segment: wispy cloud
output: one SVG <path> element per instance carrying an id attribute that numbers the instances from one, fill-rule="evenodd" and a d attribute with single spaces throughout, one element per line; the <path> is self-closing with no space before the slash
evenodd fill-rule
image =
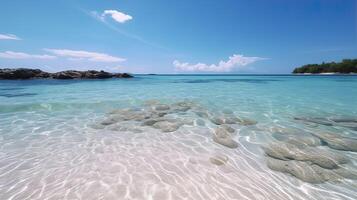
<path id="1" fill-rule="evenodd" d="M 20 38 L 15 35 L 11 34 L 0 34 L 0 40 L 22 40 Z"/>
<path id="2" fill-rule="evenodd" d="M 59 49 L 58 49 L 44 49 L 44 50 L 53 54 L 60 57 L 66 57 L 72 60 L 85 60 L 97 62 L 122 62 L 126 60 L 126 59 L 109 55 L 107 54 L 95 52 L 91 52 L 80 50 Z"/>
<path id="3" fill-rule="evenodd" d="M 0 52 L 0 58 L 13 59 L 55 59 L 56 57 L 57 56 L 47 55 L 45 54 L 41 55 L 31 54 L 20 52 L 6 51 L 4 52 Z"/>
<path id="4" fill-rule="evenodd" d="M 214 64 L 208 65 L 204 63 L 191 64 L 187 63 L 182 63 L 176 59 L 173 63 L 174 66 L 176 71 L 198 72 L 229 72 L 237 68 L 242 68 L 248 65 L 261 60 L 265 60 L 268 58 L 256 57 L 248 57 L 241 55 L 237 54 L 239 55 L 233 54 L 235 55 L 228 57 L 230 58 L 226 61 L 221 61 L 217 64 Z"/>
<path id="5" fill-rule="evenodd" d="M 96 11 L 87 11 L 83 9 L 81 9 L 79 10 L 96 20 L 102 23 L 107 27 L 116 32 L 124 36 L 142 43 L 152 47 L 164 50 L 169 50 L 167 48 L 155 43 L 148 41 L 145 39 L 139 36 L 128 32 L 123 30 L 117 26 L 112 25 L 112 23 L 107 22 L 103 16 L 104 15 L 99 13 Z"/>

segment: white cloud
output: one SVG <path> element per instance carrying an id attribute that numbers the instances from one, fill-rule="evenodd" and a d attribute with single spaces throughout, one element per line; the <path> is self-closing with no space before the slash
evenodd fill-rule
<path id="1" fill-rule="evenodd" d="M 21 52 L 6 51 L 4 52 L 0 52 L 0 58 L 15 59 L 53 59 L 57 57 L 55 56 L 47 55 L 45 54 L 41 55 L 29 54 Z"/>
<path id="2" fill-rule="evenodd" d="M 45 49 L 45 51 L 49 52 L 57 56 L 63 57 L 67 57 L 71 60 L 85 60 L 97 62 L 122 62 L 126 60 L 126 59 L 118 57 L 115 57 L 107 54 L 101 53 L 84 51 L 78 50 L 58 49 Z"/>
<path id="3" fill-rule="evenodd" d="M 174 67 L 175 65 L 175 70 L 179 71 L 198 72 L 229 72 L 236 68 L 242 68 L 248 65 L 257 61 L 264 60 L 268 59 L 267 58 L 255 57 L 246 57 L 242 55 L 238 55 L 234 54 L 233 56 L 229 57 L 228 61 L 221 61 L 217 64 L 219 65 L 213 64 L 209 65 L 202 63 L 192 64 L 186 63 L 182 63 L 176 59 L 173 63 Z"/>
<path id="4" fill-rule="evenodd" d="M 22 40 L 20 38 L 15 35 L 11 34 L 0 34 L 0 40 Z"/>
<path id="5" fill-rule="evenodd" d="M 107 15 L 110 15 L 113 19 L 119 23 L 125 23 L 125 22 L 133 19 L 133 17 L 129 15 L 123 13 L 116 10 L 106 10 L 102 13 L 101 18 L 103 21 Z"/>

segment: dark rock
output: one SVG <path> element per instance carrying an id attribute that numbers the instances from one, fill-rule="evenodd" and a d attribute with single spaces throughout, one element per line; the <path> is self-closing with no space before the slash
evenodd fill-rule
<path id="1" fill-rule="evenodd" d="M 357 118 L 332 118 L 331 121 L 333 121 L 337 123 L 357 123 Z"/>
<path id="2" fill-rule="evenodd" d="M 38 69 L 16 68 L 18 69 L 0 69 L 0 79 L 12 80 L 21 79 L 39 79 L 43 78 L 64 79 L 96 79 L 119 78 L 132 78 L 133 76 L 129 74 L 125 73 L 111 73 L 103 71 L 90 70 L 86 71 L 82 71 L 70 70 L 53 73 L 44 72 Z"/>
<path id="3" fill-rule="evenodd" d="M 82 77 L 84 78 L 93 79 L 99 79 L 112 78 L 114 75 L 108 72 L 102 71 L 89 70 L 84 72 Z"/>
<path id="4" fill-rule="evenodd" d="M 117 73 L 113 75 L 115 76 L 113 77 L 120 78 L 132 78 L 133 76 L 127 73 Z"/>
<path id="5" fill-rule="evenodd" d="M 67 71 L 63 71 L 55 73 L 54 73 L 50 76 L 55 79 L 77 79 L 82 78 L 82 73 L 78 71 L 73 70 L 69 70 Z"/>
<path id="6" fill-rule="evenodd" d="M 16 68 L 18 69 L 0 69 L 0 79 L 6 79 L 10 80 L 23 79 L 42 78 L 46 78 L 50 77 L 50 74 L 46 72 L 44 72 L 38 69 Z"/>

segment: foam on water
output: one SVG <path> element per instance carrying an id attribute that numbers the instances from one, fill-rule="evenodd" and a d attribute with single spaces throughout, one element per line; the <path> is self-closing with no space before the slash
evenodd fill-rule
<path id="1" fill-rule="evenodd" d="M 294 118 L 357 119 L 357 79 L 353 77 L 301 77 L 279 76 L 142 76 L 131 80 L 80 81 L 34 81 L 0 81 L 0 87 L 0 199 L 285 199 L 357 199 L 356 180 L 346 178 L 316 184 L 308 183 L 290 175 L 269 169 L 267 165 L 267 157 L 261 147 L 277 139 L 275 133 L 317 133 L 326 131 L 352 138 L 356 137 L 357 132 L 350 127 L 334 125 L 327 126 L 312 122 L 295 120 Z M 237 148 L 230 148 L 215 142 L 212 138 L 216 128 L 220 126 L 212 122 L 210 118 L 201 117 L 190 111 L 167 114 L 174 118 L 186 118 L 194 122 L 182 124 L 177 131 L 168 132 L 149 126 L 143 126 L 137 121 L 129 120 L 98 128 L 102 121 L 108 118 L 108 113 L 114 110 L 130 108 L 140 109 L 145 108 L 145 103 L 154 101 L 169 105 L 184 101 L 193 102 L 203 110 L 212 114 L 232 112 L 236 116 L 257 121 L 256 125 L 231 124 L 235 130 L 231 138 L 239 143 Z M 324 145 L 318 148 L 341 153 L 351 161 L 345 167 L 351 170 L 356 170 L 357 160 L 357 152 L 336 150 Z M 126 127 L 126 129 L 111 128 L 116 125 Z M 1 94 L 10 94 L 14 97 L 9 98 Z M 37 95 L 18 95 L 32 93 Z"/>

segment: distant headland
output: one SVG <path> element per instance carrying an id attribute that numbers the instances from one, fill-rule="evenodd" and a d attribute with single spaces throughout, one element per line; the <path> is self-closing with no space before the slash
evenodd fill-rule
<path id="1" fill-rule="evenodd" d="M 357 73 L 357 59 L 345 59 L 341 61 L 343 62 L 331 62 L 327 63 L 323 62 L 322 64 L 311 64 L 305 65 L 301 67 L 295 68 L 293 71 L 294 74 L 342 74 L 346 74 Z"/>
<path id="2" fill-rule="evenodd" d="M 62 71 L 54 73 L 45 72 L 39 69 L 20 68 L 12 69 L 7 68 L 3 69 L 0 69 L 0 79 L 7 80 L 14 80 L 37 79 L 96 79 L 119 78 L 130 78 L 134 77 L 130 74 L 126 73 L 113 73 L 102 71 L 91 70 L 85 71 L 80 71 L 72 70 Z"/>

